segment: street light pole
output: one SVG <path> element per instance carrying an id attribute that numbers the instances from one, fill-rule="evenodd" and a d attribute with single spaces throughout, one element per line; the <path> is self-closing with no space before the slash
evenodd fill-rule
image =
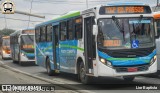
<path id="1" fill-rule="evenodd" d="M 45 18 L 45 16 L 37 15 L 38 14 L 33 14 L 21 11 L 15 10 L 15 13 L 20 14 L 27 15 L 40 18 Z M 1 7 L 0 10 L 1 12 Z"/>

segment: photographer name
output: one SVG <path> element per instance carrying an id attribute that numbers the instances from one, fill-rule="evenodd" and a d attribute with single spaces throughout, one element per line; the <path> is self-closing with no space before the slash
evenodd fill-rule
<path id="1" fill-rule="evenodd" d="M 136 89 L 139 90 L 157 90 L 158 89 L 157 86 L 136 86 Z"/>

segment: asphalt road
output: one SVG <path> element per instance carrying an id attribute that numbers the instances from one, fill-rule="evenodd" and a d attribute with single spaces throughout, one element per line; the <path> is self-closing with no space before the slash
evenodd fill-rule
<path id="1" fill-rule="evenodd" d="M 141 86 L 143 85 L 141 84 L 159 84 L 160 86 L 160 77 L 148 77 L 140 76 L 136 77 L 134 81 L 132 82 L 126 82 L 120 77 L 112 78 L 114 77 L 105 77 L 93 78 L 92 83 L 91 85 L 82 85 L 77 79 L 76 75 L 66 73 L 62 73 L 58 76 L 48 76 L 45 69 L 39 66 L 35 66 L 31 64 L 27 64 L 26 66 L 21 66 L 15 63 L 12 63 L 12 60 L 1 60 L 4 64 L 13 68 L 15 68 L 21 71 L 26 72 L 33 75 L 45 78 L 50 80 L 57 81 L 64 84 L 70 84 L 70 85 L 82 88 L 83 90 L 87 90 L 91 92 L 100 93 L 138 93 L 136 92 L 141 93 L 160 93 L 160 90 L 135 90 L 136 88 L 136 86 L 132 84 L 137 84 Z M 133 88 L 134 86 L 135 88 L 135 89 Z M 133 90 L 130 90 L 131 89 Z"/>

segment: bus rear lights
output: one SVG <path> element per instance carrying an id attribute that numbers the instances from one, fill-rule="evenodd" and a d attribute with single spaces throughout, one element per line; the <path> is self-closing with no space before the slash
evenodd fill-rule
<path id="1" fill-rule="evenodd" d="M 156 55 L 151 59 L 150 64 L 151 65 L 157 60 L 157 56 Z"/>

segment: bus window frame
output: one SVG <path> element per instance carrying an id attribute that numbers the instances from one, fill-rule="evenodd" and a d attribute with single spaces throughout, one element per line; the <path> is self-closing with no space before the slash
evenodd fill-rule
<path id="1" fill-rule="evenodd" d="M 46 42 L 51 42 L 52 40 L 52 25 L 50 24 L 49 23 L 46 27 Z M 49 33 L 48 34 L 48 32 L 49 32 Z"/>
<path id="2" fill-rule="evenodd" d="M 62 22 L 60 22 L 60 30 L 59 30 L 60 37 L 59 38 L 60 41 L 64 41 L 67 40 L 67 21 L 62 21 Z M 62 32 L 64 32 L 65 35 L 64 35 L 64 38 L 62 39 Z M 65 27 L 64 28 L 62 24 L 65 23 Z M 64 29 L 62 30 L 62 29 Z M 65 27 L 66 27 L 66 28 Z M 63 31 L 64 30 L 64 31 Z"/>

